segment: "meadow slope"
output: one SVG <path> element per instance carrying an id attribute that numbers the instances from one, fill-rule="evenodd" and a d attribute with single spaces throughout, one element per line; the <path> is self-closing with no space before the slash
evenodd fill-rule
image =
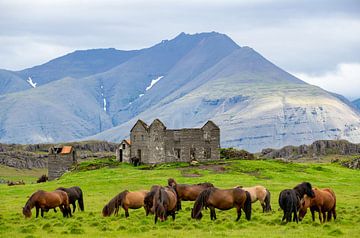
<path id="1" fill-rule="evenodd" d="M 285 163 L 276 161 L 258 160 L 240 160 L 236 161 L 224 161 L 205 166 L 189 167 L 185 164 L 164 164 L 150 170 L 142 168 L 135 168 L 127 164 L 123 164 L 92 170 L 77 171 L 65 174 L 61 179 L 41 184 L 31 184 L 9 187 L 4 184 L 0 184 L 0 237 L 140 237 L 287 237 L 359 237 L 360 231 L 359 225 L 360 219 L 359 203 L 360 199 L 360 171 L 344 168 L 337 164 L 299 163 Z M 271 192 L 272 196 L 271 204 L 273 209 L 272 213 L 263 214 L 259 202 L 253 204 L 253 212 L 251 221 L 245 221 L 244 212 L 239 222 L 235 222 L 236 213 L 234 209 L 227 211 L 217 211 L 217 221 L 210 221 L 209 211 L 205 210 L 202 221 L 198 221 L 190 219 L 190 213 L 193 202 L 183 202 L 183 210 L 178 213 L 174 222 L 170 219 L 155 226 L 153 216 L 145 217 L 144 209 L 130 210 L 130 216 L 127 220 L 122 209 L 117 217 L 102 218 L 101 211 L 104 205 L 115 195 L 125 189 L 133 190 L 148 189 L 154 184 L 165 185 L 168 177 L 173 177 L 180 183 L 196 183 L 208 181 L 221 188 L 229 188 L 239 184 L 249 186 L 259 184 L 266 186 Z M 304 220 L 298 224 L 281 224 L 282 211 L 278 211 L 278 193 L 285 188 L 291 188 L 303 181 L 308 181 L 319 188 L 332 187 L 337 195 L 337 220 L 323 224 L 311 221 L 311 215 L 307 214 Z M 65 187 L 79 185 L 84 190 L 85 212 L 76 211 L 72 218 L 66 219 L 59 213 L 50 212 L 45 214 L 45 218 L 35 218 L 35 209 L 31 219 L 25 219 L 21 212 L 28 196 L 39 189 L 53 190 L 60 186 Z M 2 167 L 0 171 L 0 178 L 5 179 L 19 178 L 21 171 L 5 172 L 6 168 Z M 96 168 L 89 161 L 81 166 Z M 30 181 L 30 177 L 35 175 L 27 172 L 25 181 Z"/>

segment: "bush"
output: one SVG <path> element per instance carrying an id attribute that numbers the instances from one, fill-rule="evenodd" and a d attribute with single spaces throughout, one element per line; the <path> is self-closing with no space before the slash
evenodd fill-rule
<path id="1" fill-rule="evenodd" d="M 220 157 L 223 159 L 244 159 L 251 160 L 255 159 L 255 155 L 249 152 L 244 150 L 240 150 L 232 148 L 222 148 L 220 151 Z"/>

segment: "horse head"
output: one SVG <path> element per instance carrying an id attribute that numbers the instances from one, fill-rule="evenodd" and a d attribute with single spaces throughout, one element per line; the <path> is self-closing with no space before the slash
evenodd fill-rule
<path id="1" fill-rule="evenodd" d="M 111 215 L 109 213 L 109 209 L 108 205 L 105 205 L 102 211 L 103 216 L 105 217 Z"/>
<path id="2" fill-rule="evenodd" d="M 168 181 L 168 186 L 173 187 L 177 185 L 176 181 L 172 178 L 169 178 Z"/>
<path id="3" fill-rule="evenodd" d="M 31 211 L 30 207 L 28 206 L 23 207 L 23 211 L 22 209 L 23 214 L 26 218 L 30 218 L 32 214 Z"/>

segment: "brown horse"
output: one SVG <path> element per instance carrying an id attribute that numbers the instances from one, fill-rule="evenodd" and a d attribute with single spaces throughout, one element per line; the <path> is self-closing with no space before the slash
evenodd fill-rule
<path id="1" fill-rule="evenodd" d="M 251 199 L 252 203 L 253 203 L 259 200 L 263 209 L 263 212 L 270 212 L 271 210 L 270 197 L 271 195 L 268 189 L 267 190 L 264 186 L 258 185 L 256 186 L 251 187 L 247 187 L 237 186 L 237 187 L 249 192 L 251 196 Z"/>
<path id="2" fill-rule="evenodd" d="M 336 198 L 335 194 L 332 189 L 329 188 L 321 189 L 314 188 L 313 191 L 316 197 L 312 198 L 311 198 L 305 195 L 303 199 L 301 200 L 299 212 L 299 219 L 302 220 L 306 214 L 309 207 L 312 215 L 312 220 L 315 221 L 315 211 L 319 212 L 319 219 L 321 223 L 326 221 L 326 211 L 327 213 L 327 221 L 330 221 L 332 216 L 333 216 L 334 220 L 336 219 L 336 210 L 335 212 L 336 204 Z"/>
<path id="3" fill-rule="evenodd" d="M 31 209 L 36 206 L 36 217 L 38 217 L 39 213 L 39 209 L 41 209 L 41 215 L 43 218 L 44 214 L 44 211 L 47 211 L 54 208 L 59 207 L 62 212 L 64 217 L 68 217 L 69 215 L 71 218 L 71 210 L 69 204 L 69 199 L 67 193 L 63 191 L 57 190 L 52 192 L 48 192 L 41 190 L 36 191 L 38 192 L 33 193 L 26 203 L 24 208 L 23 206 L 23 214 L 28 218 L 32 216 Z"/>
<path id="4" fill-rule="evenodd" d="M 208 207 L 210 210 L 210 216 L 211 220 L 215 220 L 216 218 L 215 208 L 222 210 L 228 210 L 235 207 L 237 210 L 237 217 L 236 221 L 240 220 L 241 214 L 241 208 L 245 212 L 247 221 L 251 219 L 251 197 L 250 193 L 240 188 L 226 189 L 224 190 L 216 188 L 209 188 L 200 193 L 200 194 L 196 200 L 192 212 L 191 217 L 197 219 L 201 219 L 202 215 L 201 211 L 204 207 Z"/>
<path id="5" fill-rule="evenodd" d="M 173 220 L 175 220 L 175 214 L 177 206 L 177 196 L 175 191 L 172 187 L 166 186 L 168 187 L 160 187 L 157 191 L 154 197 L 154 206 L 155 220 L 155 224 L 157 223 L 158 217 L 162 222 L 166 220 L 167 220 L 168 215 L 172 216 Z"/>
<path id="6" fill-rule="evenodd" d="M 168 180 L 168 184 L 169 186 L 174 188 L 177 194 L 178 198 L 177 210 L 181 210 L 181 201 L 195 201 L 201 192 L 210 187 L 214 187 L 214 185 L 210 183 L 201 183 L 192 185 L 182 184 L 177 184 L 175 180 L 173 178 L 169 178 Z"/>
<path id="7" fill-rule="evenodd" d="M 146 216 L 150 215 L 149 214 L 149 213 L 154 214 L 154 199 L 155 195 L 161 187 L 160 185 L 153 185 L 151 188 L 149 194 L 148 192 L 144 199 L 144 207 L 146 212 Z"/>
<path id="8" fill-rule="evenodd" d="M 116 216 L 121 206 L 125 211 L 125 218 L 129 217 L 129 214 L 128 209 L 138 209 L 144 206 L 144 199 L 148 191 L 144 191 L 130 192 L 128 190 L 124 190 L 124 191 L 115 196 L 114 198 L 110 200 L 108 204 L 105 205 L 102 211 L 103 216 L 110 216 L 113 212 Z"/>

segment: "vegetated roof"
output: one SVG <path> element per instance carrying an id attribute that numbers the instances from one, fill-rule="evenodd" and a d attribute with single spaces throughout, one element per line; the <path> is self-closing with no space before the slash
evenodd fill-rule
<path id="1" fill-rule="evenodd" d="M 71 153 L 72 149 L 72 146 L 63 146 L 63 147 L 60 154 L 67 154 Z"/>

